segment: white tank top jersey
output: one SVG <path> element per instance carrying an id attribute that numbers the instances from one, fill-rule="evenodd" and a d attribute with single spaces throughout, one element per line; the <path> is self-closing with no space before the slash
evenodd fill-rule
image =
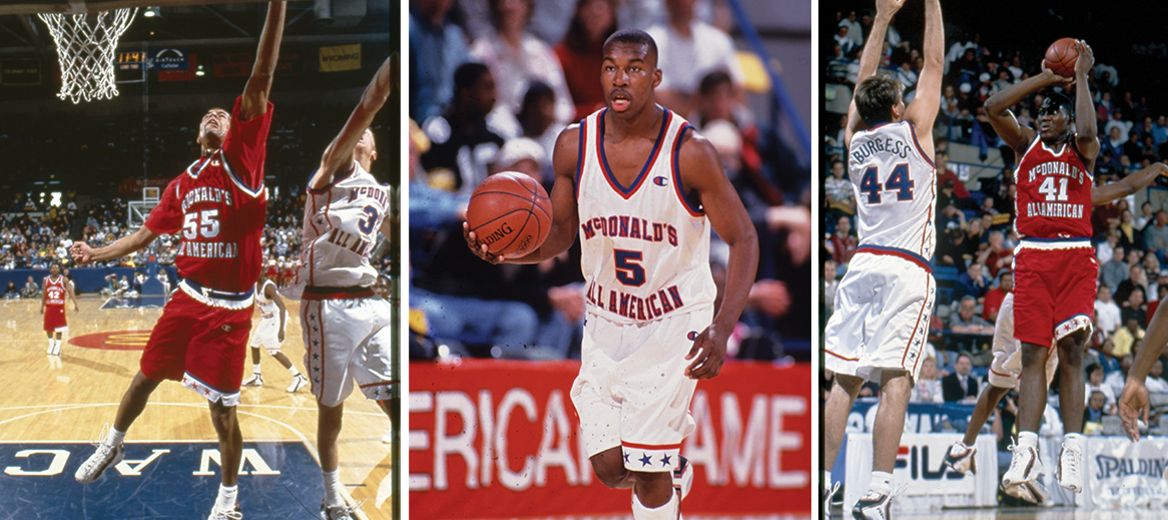
<path id="1" fill-rule="evenodd" d="M 255 295 L 255 299 L 260 311 L 261 319 L 271 319 L 278 316 L 278 307 L 273 299 L 267 298 L 265 293 L 266 287 L 270 285 L 275 287 L 275 283 L 270 280 L 266 280 L 261 284 L 257 284 Z"/>
<path id="2" fill-rule="evenodd" d="M 308 191 L 305 209 L 299 283 L 319 287 L 368 287 L 374 285 L 379 273 L 371 263 L 370 258 L 375 248 L 378 231 L 390 208 L 390 187 L 380 183 L 354 160 L 355 173 L 322 189 Z"/>
<path id="3" fill-rule="evenodd" d="M 936 171 L 932 160 L 921 150 L 911 122 L 901 121 L 878 125 L 872 128 L 856 132 L 851 139 L 848 152 L 848 170 L 857 201 L 859 250 L 902 256 L 927 268 L 935 246 L 934 208 L 936 200 Z"/>
<path id="4" fill-rule="evenodd" d="M 619 323 L 639 323 L 710 308 L 717 294 L 709 266 L 710 224 L 698 202 L 684 198 L 678 161 L 680 147 L 685 133 L 694 131 L 692 125 L 671 111 L 664 109 L 664 122 L 646 162 L 630 185 L 624 186 L 616 178 L 608 164 L 603 144 L 605 108 L 585 118 L 580 125 L 579 151 L 575 183 L 582 248 L 581 269 L 586 282 L 586 304 L 590 312 Z"/>

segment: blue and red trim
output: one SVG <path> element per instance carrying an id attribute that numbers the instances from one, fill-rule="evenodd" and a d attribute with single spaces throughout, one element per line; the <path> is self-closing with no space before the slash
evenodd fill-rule
<path id="1" fill-rule="evenodd" d="M 628 448 L 648 450 L 665 450 L 680 449 L 683 443 L 669 444 L 644 444 L 628 442 L 622 440 L 621 445 Z"/>
<path id="2" fill-rule="evenodd" d="M 587 118 L 580 120 L 578 132 L 578 154 L 574 179 L 574 195 L 578 200 L 582 179 L 586 149 Z"/>
<path id="3" fill-rule="evenodd" d="M 865 253 L 879 255 L 898 257 L 916 264 L 923 269 L 930 273 L 933 272 L 930 263 L 923 257 L 913 252 L 906 250 L 897 248 L 868 245 L 858 247 L 855 253 Z"/>
<path id="4" fill-rule="evenodd" d="M 684 135 L 686 131 L 693 129 L 691 124 L 685 122 L 678 131 L 672 149 L 671 174 L 673 181 L 675 193 L 688 213 L 694 217 L 704 217 L 704 211 L 699 207 L 694 207 L 685 195 L 685 192 L 680 172 L 679 162 Z"/>
<path id="5" fill-rule="evenodd" d="M 637 191 L 647 177 L 647 173 L 652 169 L 662 148 L 662 142 L 672 119 L 672 111 L 658 107 L 664 114 L 661 128 L 648 158 L 631 186 L 627 187 L 621 185 L 612 172 L 607 162 L 604 144 L 605 124 L 604 116 L 607 112 L 607 108 L 602 111 L 597 118 L 598 128 L 596 140 L 596 144 L 599 154 L 601 168 L 607 182 L 617 193 L 627 200 Z"/>
<path id="6" fill-rule="evenodd" d="M 911 122 L 905 121 L 903 122 L 908 126 L 913 143 L 920 156 L 932 167 L 936 168 L 933 158 L 926 154 L 920 144 L 915 131 L 915 128 Z"/>

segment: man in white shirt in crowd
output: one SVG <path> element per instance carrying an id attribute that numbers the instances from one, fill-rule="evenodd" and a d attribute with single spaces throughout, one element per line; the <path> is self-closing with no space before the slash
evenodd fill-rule
<path id="1" fill-rule="evenodd" d="M 1094 304 L 1097 326 L 1109 336 L 1122 324 L 1120 309 L 1117 304 L 1113 300 L 1110 287 L 1102 283 L 1097 292 L 1097 299 Z"/>
<path id="2" fill-rule="evenodd" d="M 664 24 L 656 25 L 647 30 L 658 46 L 658 67 L 662 72 L 661 82 L 656 91 L 657 100 L 662 104 L 681 114 L 692 113 L 694 106 L 694 97 L 697 92 L 701 78 L 714 70 L 723 69 L 729 74 L 736 87 L 740 87 L 743 81 L 743 74 L 738 64 L 734 44 L 726 33 L 702 21 L 695 16 L 695 0 L 666 0 L 667 20 Z"/>

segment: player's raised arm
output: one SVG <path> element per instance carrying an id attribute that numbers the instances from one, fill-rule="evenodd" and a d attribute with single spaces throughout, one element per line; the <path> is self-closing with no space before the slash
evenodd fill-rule
<path id="1" fill-rule="evenodd" d="M 687 135 L 681 148 L 678 163 L 685 166 L 680 173 L 683 185 L 697 192 L 704 210 L 714 231 L 729 247 L 729 256 L 721 303 L 715 311 L 713 323 L 696 338 L 686 358 L 693 360 L 687 368 L 687 375 L 693 379 L 711 378 L 717 375 L 724 360 L 727 340 L 734 328 L 744 308 L 757 273 L 759 254 L 758 240 L 755 229 L 741 200 L 724 173 L 716 151 L 708 141 L 697 135 Z"/>
<path id="2" fill-rule="evenodd" d="M 996 93 L 986 100 L 984 106 L 991 125 L 1002 140 L 1019 154 L 1023 154 L 1034 139 L 1036 134 L 1035 130 L 1021 125 L 1017 120 L 1010 108 L 1024 100 L 1028 96 L 1042 89 L 1059 84 L 1068 84 L 1071 79 L 1059 76 L 1046 67 L 1044 62 L 1043 69 L 1041 73 L 1009 86 Z M 1095 110 L 1091 108 L 1088 112 L 1093 115 Z"/>
<path id="3" fill-rule="evenodd" d="M 488 252 L 487 245 L 479 242 L 475 233 L 470 231 L 467 223 L 463 222 L 463 231 L 469 248 L 479 257 L 492 263 L 533 264 L 555 257 L 569 249 L 575 240 L 579 226 L 579 218 L 576 201 L 575 180 L 581 127 L 577 124 L 573 124 L 560 133 L 556 142 L 553 155 L 553 164 L 555 179 L 550 195 L 552 207 L 552 224 L 547 238 L 540 247 L 522 257 L 510 258 L 494 255 Z"/>
<path id="4" fill-rule="evenodd" d="M 353 163 L 354 150 L 364 133 L 372 124 L 377 114 L 387 100 L 392 88 L 392 82 L 397 75 L 399 57 L 396 52 L 384 61 L 365 90 L 361 99 L 340 131 L 323 153 L 320 167 L 309 183 L 309 189 L 320 189 L 331 184 L 336 173 L 350 169 Z"/>
<path id="5" fill-rule="evenodd" d="M 1092 188 L 1092 204 L 1096 206 L 1106 204 L 1129 195 L 1152 184 L 1160 176 L 1168 177 L 1168 165 L 1162 162 L 1157 162 L 1135 173 L 1131 174 L 1116 182 Z"/>
<path id="6" fill-rule="evenodd" d="M 279 51 L 284 25 L 286 6 L 285 0 L 274 0 L 269 3 L 266 20 L 260 38 L 255 61 L 251 75 L 244 89 L 240 109 L 240 113 L 244 120 L 249 120 L 266 112 L 270 92 L 279 56 Z"/>
<path id="7" fill-rule="evenodd" d="M 877 13 L 870 33 L 861 54 L 860 66 L 856 84 L 874 75 L 880 63 L 887 31 L 892 18 L 903 5 L 905 0 L 877 0 Z M 847 125 L 844 138 L 845 148 L 849 143 L 854 132 L 861 129 L 862 122 L 853 99 L 849 107 Z"/>
<path id="8" fill-rule="evenodd" d="M 1078 55 L 1075 66 L 1075 90 L 1076 130 L 1075 135 L 1076 145 L 1080 153 L 1086 161 L 1089 170 L 1094 170 L 1094 163 L 1100 148 L 1100 144 L 1097 135 L 1097 125 L 1095 107 L 1089 87 L 1089 75 L 1094 63 L 1093 51 L 1083 40 L 1076 40 L 1075 45 Z"/>
<path id="9" fill-rule="evenodd" d="M 923 49 L 923 65 L 916 88 L 916 94 L 904 117 L 913 125 L 917 135 L 926 136 L 931 134 L 940 105 L 942 80 L 944 67 L 944 30 L 940 0 L 925 0 L 925 27 Z M 931 157 L 934 151 L 932 139 L 922 139 L 920 143 L 926 154 Z"/>
<path id="10" fill-rule="evenodd" d="M 142 226 L 132 234 L 125 236 L 106 246 L 94 249 L 84 242 L 78 242 L 73 244 L 70 249 L 73 258 L 79 264 L 99 262 L 120 258 L 144 248 L 148 245 L 158 236 L 146 226 Z"/>

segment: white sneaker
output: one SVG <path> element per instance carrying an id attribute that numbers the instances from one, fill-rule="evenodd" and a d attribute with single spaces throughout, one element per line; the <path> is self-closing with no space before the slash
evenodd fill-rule
<path id="1" fill-rule="evenodd" d="M 1080 435 L 1074 435 L 1064 438 L 1057 468 L 1057 479 L 1060 485 L 1077 494 L 1083 490 L 1083 478 L 1081 470 L 1084 450 L 1085 439 Z"/>
<path id="2" fill-rule="evenodd" d="M 1045 503 L 1047 496 L 1046 492 L 1038 481 L 1041 465 L 1038 453 L 1036 448 L 1024 448 L 1015 444 L 1008 448 L 1013 454 L 1010 465 L 1002 480 L 1001 487 L 1003 492 L 1008 495 L 1037 504 Z"/>
<path id="3" fill-rule="evenodd" d="M 338 505 L 326 506 L 323 502 L 321 506 L 320 517 L 321 520 L 357 520 L 353 509 L 344 505 Z"/>
<path id="4" fill-rule="evenodd" d="M 392 444 L 394 432 L 392 424 L 390 428 L 381 438 L 381 442 L 384 444 Z"/>
<path id="5" fill-rule="evenodd" d="M 238 503 L 233 510 L 224 510 L 213 507 L 211 512 L 207 518 L 207 520 L 241 520 L 243 516 L 239 509 Z"/>
<path id="6" fill-rule="evenodd" d="M 858 520 L 888 520 L 891 516 L 890 511 L 892 494 L 878 494 L 873 491 L 868 491 L 855 505 L 852 512 L 852 517 Z"/>
<path id="7" fill-rule="evenodd" d="M 826 520 L 830 520 L 830 515 L 832 504 L 832 500 L 835 494 L 838 490 L 841 484 L 838 482 L 834 482 L 829 486 L 825 484 L 825 490 L 822 498 L 823 500 L 822 519 Z"/>
<path id="8" fill-rule="evenodd" d="M 242 382 L 242 386 L 262 387 L 264 383 L 261 373 L 253 373 L 251 377 Z"/>
<path id="9" fill-rule="evenodd" d="M 976 451 L 976 447 L 968 447 L 964 446 L 963 442 L 959 441 L 949 447 L 944 458 L 944 463 L 954 472 L 961 475 L 970 474 L 976 474 L 975 457 Z"/>
<path id="10" fill-rule="evenodd" d="M 294 393 L 296 392 L 308 384 L 307 378 L 302 374 L 297 374 L 299 375 L 294 376 L 292 381 L 288 387 L 286 388 L 286 392 L 290 393 Z"/>
<path id="11" fill-rule="evenodd" d="M 104 443 L 100 443 L 94 453 L 82 463 L 75 473 L 75 480 L 81 483 L 89 483 L 98 479 L 106 469 L 116 464 L 124 459 L 124 447 L 121 443 L 115 446 L 110 446 Z"/>
<path id="12" fill-rule="evenodd" d="M 693 467 L 688 463 L 688 459 L 679 455 L 679 465 L 673 470 L 672 475 L 673 486 L 679 495 L 679 500 L 684 500 L 692 488 L 694 473 Z"/>

